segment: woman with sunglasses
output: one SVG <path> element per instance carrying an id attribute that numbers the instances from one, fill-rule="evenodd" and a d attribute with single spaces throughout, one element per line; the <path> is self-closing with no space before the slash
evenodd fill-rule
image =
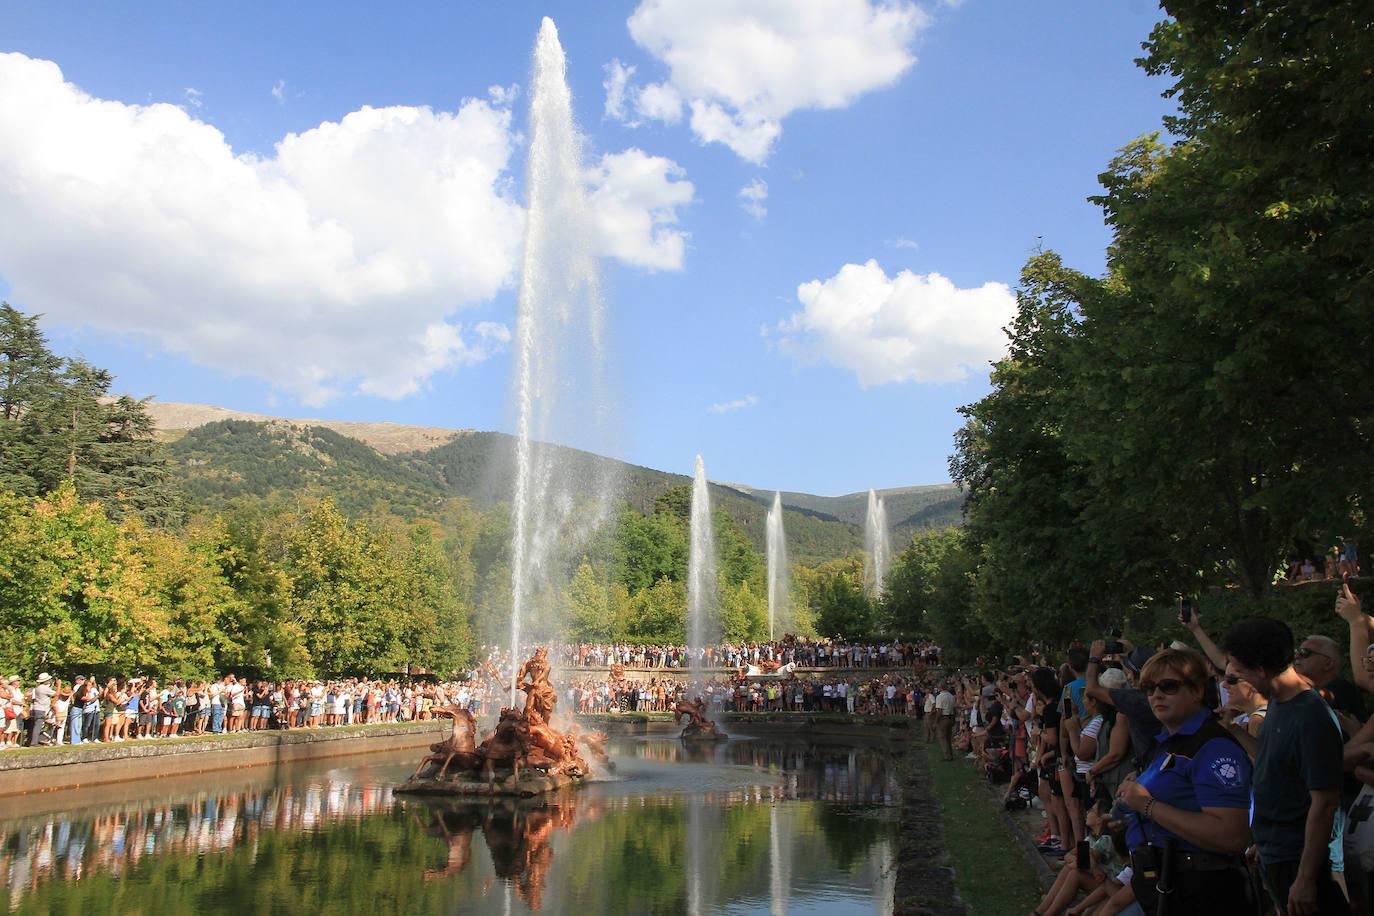
<path id="1" fill-rule="evenodd" d="M 1160 912 L 1160 895 L 1168 893 L 1167 911 L 1170 915 L 1249 916 L 1257 911 L 1242 855 L 1249 842 L 1248 815 L 1252 769 L 1249 756 L 1203 704 L 1208 672 L 1204 657 L 1190 649 L 1166 649 L 1155 655 L 1140 671 L 1140 686 L 1163 727 L 1140 778 L 1122 783 L 1114 816 L 1125 824 L 1133 867 L 1132 888 L 1147 915 Z"/>

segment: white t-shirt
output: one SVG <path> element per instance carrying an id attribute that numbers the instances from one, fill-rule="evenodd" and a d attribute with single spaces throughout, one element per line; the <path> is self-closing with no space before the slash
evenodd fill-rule
<path id="1" fill-rule="evenodd" d="M 1097 739 L 1104 721 L 1102 715 L 1097 715 L 1081 730 L 1080 741 L 1085 738 Z M 1092 759 L 1085 760 L 1076 757 L 1076 773 L 1081 774 L 1086 774 L 1094 763 Z"/>

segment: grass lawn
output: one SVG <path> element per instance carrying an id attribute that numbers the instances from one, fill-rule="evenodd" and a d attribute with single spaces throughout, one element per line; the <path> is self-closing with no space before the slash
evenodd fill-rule
<path id="1" fill-rule="evenodd" d="M 969 916 L 1005 916 L 1032 912 L 1044 892 L 1034 870 L 1011 835 L 999 812 L 987 802 L 982 777 L 962 759 L 947 763 L 933 753 L 930 758 L 931 791 L 939 806 L 949 852 L 955 871 L 959 893 L 968 909 Z"/>

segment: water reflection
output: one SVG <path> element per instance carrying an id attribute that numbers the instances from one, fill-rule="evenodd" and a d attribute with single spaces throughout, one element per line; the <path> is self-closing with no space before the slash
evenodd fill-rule
<path id="1" fill-rule="evenodd" d="M 769 794 L 774 798 L 831 801 L 855 804 L 888 806 L 896 804 L 899 798 L 898 778 L 890 755 L 879 750 L 848 745 L 827 745 L 794 741 L 766 740 L 735 740 L 710 744 L 682 742 L 674 739 L 649 739 L 616 744 L 615 749 L 623 767 L 626 759 L 662 764 L 689 763 L 738 766 L 777 776 L 779 792 Z"/>
<path id="2" fill-rule="evenodd" d="M 539 800 L 468 803 L 397 798 L 390 791 L 414 763 L 406 756 L 384 765 L 327 768 L 323 765 L 234 777 L 216 773 L 143 789 L 148 797 L 99 800 L 99 788 L 79 794 L 85 807 L 27 814 L 4 824 L 0 863 L 11 912 L 162 912 L 376 912 L 711 913 L 880 912 L 890 905 L 890 876 L 895 856 L 897 788 L 890 757 L 878 751 L 737 740 L 713 748 L 699 749 L 651 738 L 616 746 L 621 765 L 616 777 Z"/>
<path id="3" fill-rule="evenodd" d="M 581 799 L 567 789 L 552 801 L 502 800 L 478 803 L 430 799 L 423 802 L 429 813 L 429 824 L 422 824 L 418 813 L 414 816 L 427 835 L 442 840 L 448 850 L 444 868 L 425 870 L 424 881 L 455 878 L 471 864 L 474 834 L 479 832 L 490 855 L 495 875 L 509 882 L 531 911 L 541 911 L 549 869 L 553 859 L 552 838 L 556 831 L 570 831 L 576 824 L 595 819 L 605 807 L 597 799 Z"/>

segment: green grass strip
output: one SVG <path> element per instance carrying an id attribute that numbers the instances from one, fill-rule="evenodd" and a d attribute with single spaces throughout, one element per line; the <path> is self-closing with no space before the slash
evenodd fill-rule
<path id="1" fill-rule="evenodd" d="M 988 802 L 982 776 L 963 760 L 948 762 L 939 759 L 938 752 L 930 754 L 931 791 L 938 804 L 951 860 L 955 871 L 958 888 L 970 916 L 1004 916 L 1032 911 L 1044 892 L 1031 865 L 1025 858 L 999 812 Z"/>

